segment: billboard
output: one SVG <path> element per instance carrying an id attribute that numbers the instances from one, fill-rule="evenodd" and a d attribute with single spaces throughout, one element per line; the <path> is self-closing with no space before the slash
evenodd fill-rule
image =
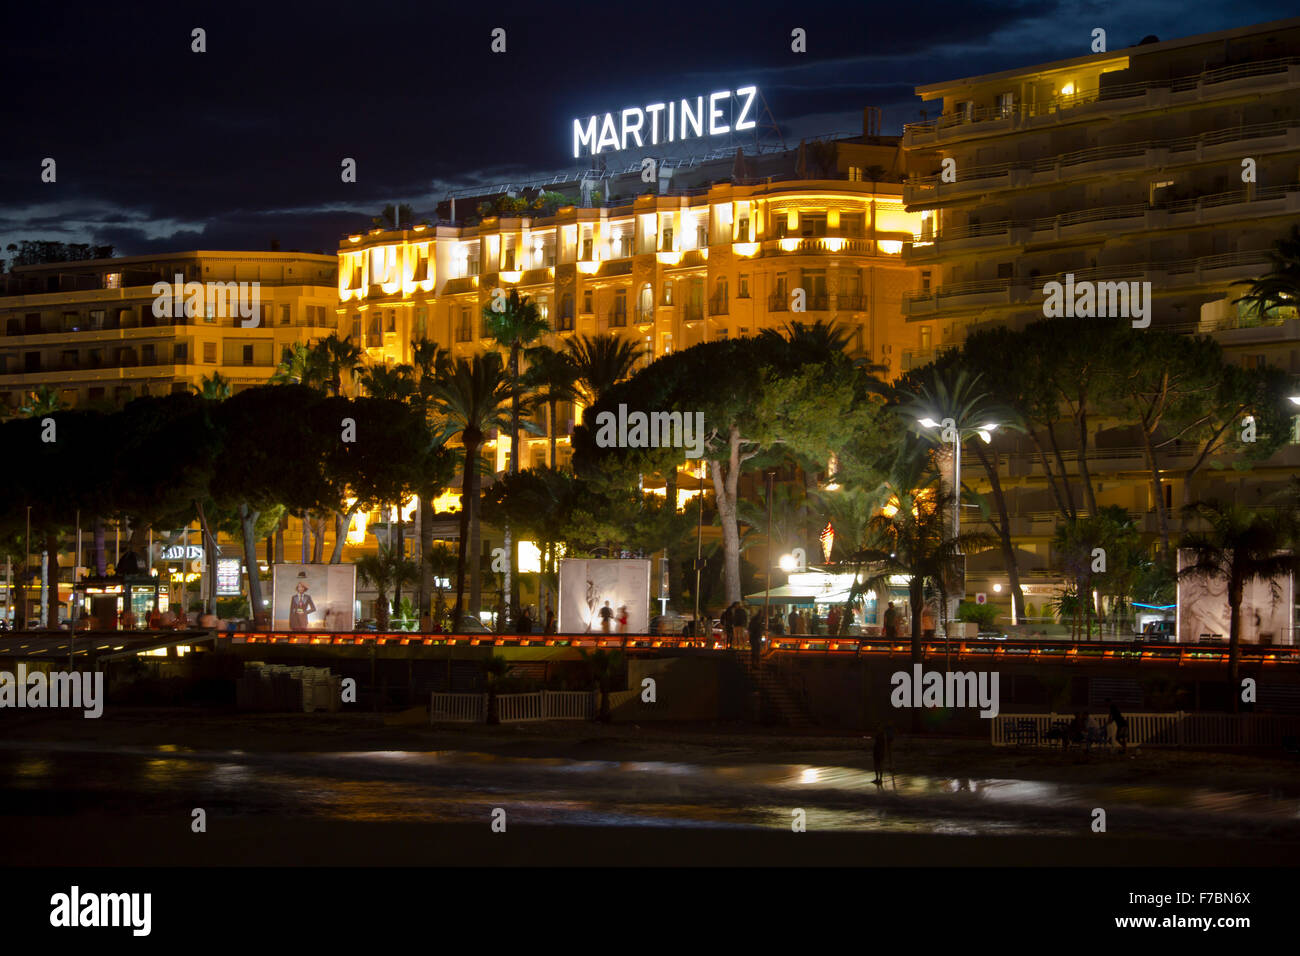
<path id="1" fill-rule="evenodd" d="M 355 625 L 354 610 L 356 571 L 353 564 L 275 564 L 273 568 L 273 629 L 291 631 L 320 631 L 343 632 L 352 631 Z"/>
<path id="2" fill-rule="evenodd" d="M 242 594 L 242 562 L 240 558 L 234 557 L 217 557 L 217 588 L 216 593 L 218 597 L 238 596 Z"/>
<path id="3" fill-rule="evenodd" d="M 1247 581 L 1244 586 L 1240 614 L 1240 639 L 1243 644 L 1290 644 L 1294 642 L 1293 630 L 1294 578 L 1287 575 L 1269 580 L 1256 579 Z M 1229 608 L 1226 580 L 1200 578 L 1180 579 L 1177 585 L 1177 639 L 1181 644 L 1220 639 L 1226 642 L 1230 635 Z M 1195 560 L 1192 552 L 1179 550 L 1178 565 L 1180 571 Z"/>
<path id="4" fill-rule="evenodd" d="M 562 559 L 559 563 L 559 611 L 558 630 L 565 634 L 648 633 L 651 568 L 650 559 Z"/>

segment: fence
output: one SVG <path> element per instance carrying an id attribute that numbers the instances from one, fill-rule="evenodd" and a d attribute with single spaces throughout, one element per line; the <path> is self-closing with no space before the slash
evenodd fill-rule
<path id="1" fill-rule="evenodd" d="M 1133 745 L 1178 747 L 1183 746 L 1203 747 L 1235 746 L 1280 747 L 1284 737 L 1300 735 L 1300 717 L 1266 714 L 1211 714 L 1177 712 L 1173 713 L 1138 713 L 1125 715 L 1128 722 L 1128 744 Z M 1032 725 L 1037 740 L 1043 742 L 1055 724 L 1071 721 L 1071 714 L 1001 714 L 992 720 L 991 734 L 993 746 L 1008 746 L 1015 742 L 1020 728 Z M 1108 718 L 1102 715 L 1091 717 L 1090 723 L 1104 728 Z"/>
<path id="2" fill-rule="evenodd" d="M 584 691 L 568 691 L 562 692 L 543 691 L 534 693 L 498 694 L 497 699 L 498 716 L 502 723 L 546 720 L 589 720 L 595 718 L 599 704 L 599 693 Z M 485 722 L 488 710 L 488 694 L 472 694 L 432 693 L 430 709 L 431 722 Z"/>

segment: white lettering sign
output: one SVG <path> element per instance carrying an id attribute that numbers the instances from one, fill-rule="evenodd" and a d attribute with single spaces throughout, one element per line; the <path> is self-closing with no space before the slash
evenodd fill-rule
<path id="1" fill-rule="evenodd" d="M 674 101 L 653 103 L 642 107 L 631 107 L 572 121 L 574 158 L 603 152 L 625 150 L 634 145 L 639 148 L 706 136 L 715 136 L 752 129 L 757 125 L 753 113 L 757 86 L 746 86 L 733 91 L 726 90 Z M 734 125 L 724 122 L 731 117 L 735 118 Z"/>

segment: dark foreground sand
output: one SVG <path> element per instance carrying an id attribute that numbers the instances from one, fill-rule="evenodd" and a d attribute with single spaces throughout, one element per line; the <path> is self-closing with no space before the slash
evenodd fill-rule
<path id="1" fill-rule="evenodd" d="M 514 827 L 494 834 L 487 825 L 346 822 L 303 819 L 210 818 L 206 834 L 190 833 L 188 820 L 171 816 L 99 819 L 80 815 L 75 822 L 56 818 L 7 818 L 4 861 L 8 866 L 548 866 L 1144 866 L 1295 866 L 1299 849 L 1296 844 L 1148 839 L 1098 834 L 1092 837 L 1002 836 L 992 839 L 924 834 L 826 833 L 747 829 L 721 830 L 683 827 L 619 828 L 616 832 L 594 827 Z"/>

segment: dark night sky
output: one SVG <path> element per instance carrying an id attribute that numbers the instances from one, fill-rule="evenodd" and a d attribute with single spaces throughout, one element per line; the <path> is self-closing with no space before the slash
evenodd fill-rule
<path id="1" fill-rule="evenodd" d="M 572 118 L 756 83 L 789 137 L 860 129 L 862 106 L 884 107 L 884 133 L 896 133 L 922 109 L 914 85 L 1085 54 L 1093 27 L 1104 26 L 1112 51 L 1152 34 L 1167 39 L 1293 16 L 1294 0 L 1079 2 L 791 2 L 665 3 L 660 0 L 620 0 L 604 3 L 457 4 L 453 14 L 437 3 L 135 3 L 87 5 L 46 2 L 8 4 L 0 34 L 0 81 L 4 102 L 0 155 L 0 248 L 20 238 L 113 244 L 120 255 L 187 249 L 265 249 L 273 236 L 287 248 L 334 250 L 341 234 L 363 228 L 385 202 L 409 202 L 422 219 L 451 188 L 579 168 L 571 153 Z M 508 53 L 490 53 L 490 32 L 497 25 L 507 30 Z M 341 158 L 357 159 L 358 183 L 340 183 Z M 190 53 L 190 30 L 206 29 L 208 53 Z M 808 53 L 790 52 L 790 30 L 807 30 Z M 58 183 L 40 182 L 41 160 L 56 158 Z"/>

